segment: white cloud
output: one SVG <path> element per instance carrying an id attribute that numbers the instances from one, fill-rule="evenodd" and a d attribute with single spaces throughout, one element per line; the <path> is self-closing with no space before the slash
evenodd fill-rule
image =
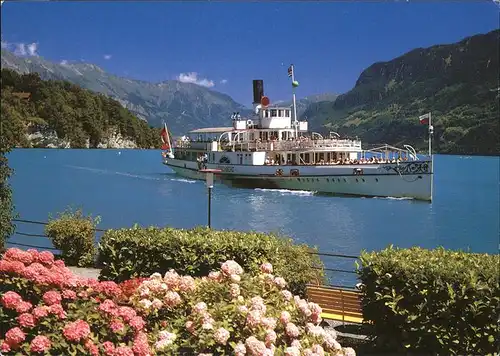
<path id="1" fill-rule="evenodd" d="M 2 41 L 1 43 L 1 47 L 2 49 L 6 49 L 14 52 L 15 55 L 20 56 L 38 56 L 38 43 L 32 42 L 34 43 L 11 43 L 6 41 Z"/>
<path id="2" fill-rule="evenodd" d="M 213 80 L 205 79 L 207 78 L 198 78 L 198 73 L 196 72 L 190 72 L 188 73 L 181 73 L 177 76 L 177 80 L 184 83 L 191 83 L 210 88 L 215 86 L 215 84 Z"/>
<path id="3" fill-rule="evenodd" d="M 227 79 L 223 79 L 219 82 L 222 84 L 225 84 L 229 81 Z"/>
<path id="4" fill-rule="evenodd" d="M 108 60 L 112 58 L 112 55 L 108 54 L 107 54 L 103 56 L 105 60 Z"/>
<path id="5" fill-rule="evenodd" d="M 66 60 L 63 60 L 59 63 L 64 66 L 69 64 L 70 63 Z"/>

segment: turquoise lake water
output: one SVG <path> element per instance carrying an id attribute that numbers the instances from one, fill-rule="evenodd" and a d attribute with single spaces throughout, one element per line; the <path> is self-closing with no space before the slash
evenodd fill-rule
<path id="1" fill-rule="evenodd" d="M 428 248 L 440 246 L 453 249 L 467 249 L 474 252 L 498 253 L 500 226 L 499 157 L 442 156 L 435 156 L 434 198 L 433 203 L 385 198 L 351 198 L 324 196 L 303 192 L 239 189 L 216 185 L 212 197 L 212 228 L 250 231 L 277 232 L 291 237 L 296 241 L 318 246 L 320 252 L 351 255 L 358 255 L 361 250 L 382 249 L 390 244 L 403 247 L 419 245 Z M 84 211 L 102 217 L 100 228 L 130 227 L 134 224 L 187 228 L 207 224 L 207 191 L 204 182 L 185 179 L 177 176 L 161 163 L 160 151 L 142 150 L 83 150 L 17 149 L 9 154 L 9 165 L 16 170 L 11 182 L 17 211 L 22 219 L 47 221 L 49 213 L 55 214 L 69 206 L 82 207 Z M 353 260 L 330 257 L 321 257 L 328 268 L 354 269 Z M 11 242 L 51 247 L 46 238 L 17 235 L 12 236 Z M 331 283 L 352 285 L 355 281 L 354 276 L 342 273 L 330 273 Z M 17 231 L 22 233 L 42 234 L 43 226 L 18 223 Z"/>

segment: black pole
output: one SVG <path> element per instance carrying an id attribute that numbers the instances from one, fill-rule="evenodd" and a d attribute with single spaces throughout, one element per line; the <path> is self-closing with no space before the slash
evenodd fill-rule
<path id="1" fill-rule="evenodd" d="M 211 228 L 211 194 L 212 188 L 210 187 L 208 187 L 208 228 Z"/>

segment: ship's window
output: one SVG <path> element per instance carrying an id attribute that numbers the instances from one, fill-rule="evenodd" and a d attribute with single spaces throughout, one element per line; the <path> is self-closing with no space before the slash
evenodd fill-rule
<path id="1" fill-rule="evenodd" d="M 277 115 L 277 111 L 278 110 L 274 109 L 269 110 L 271 111 L 271 117 L 276 117 Z"/>
<path id="2" fill-rule="evenodd" d="M 363 182 L 365 182 L 365 179 L 362 179 Z"/>
<path id="3" fill-rule="evenodd" d="M 286 117 L 290 117 L 290 110 L 285 110 L 285 115 Z"/>
<path id="4" fill-rule="evenodd" d="M 378 182 L 378 178 L 375 178 L 375 181 Z"/>
<path id="5" fill-rule="evenodd" d="M 360 182 L 359 181 L 356 177 L 356 182 Z"/>
<path id="6" fill-rule="evenodd" d="M 340 182 L 340 178 L 338 178 L 338 182 Z"/>
<path id="7" fill-rule="evenodd" d="M 326 178 L 326 181 L 329 182 L 329 180 L 330 179 Z"/>
<path id="8" fill-rule="evenodd" d="M 343 179 L 345 183 L 346 182 L 347 182 L 345 178 Z"/>
<path id="9" fill-rule="evenodd" d="M 278 115 L 279 117 L 283 117 L 283 110 L 278 110 Z"/>

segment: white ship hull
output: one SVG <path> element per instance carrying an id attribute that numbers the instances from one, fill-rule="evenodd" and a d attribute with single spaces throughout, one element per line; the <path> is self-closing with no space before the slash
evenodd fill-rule
<path id="1" fill-rule="evenodd" d="M 301 166 L 273 165 L 256 166 L 250 165 L 235 165 L 205 164 L 201 167 L 198 162 L 175 159 L 168 159 L 163 162 L 181 176 L 192 179 L 205 179 L 205 173 L 199 172 L 200 168 L 217 169 L 222 171 L 217 176 L 218 180 L 228 185 L 236 187 L 300 190 L 313 191 L 320 193 L 355 196 L 410 198 L 427 201 L 432 201 L 432 194 L 433 174 L 431 161 L 415 161 L 395 163 L 332 165 Z"/>

